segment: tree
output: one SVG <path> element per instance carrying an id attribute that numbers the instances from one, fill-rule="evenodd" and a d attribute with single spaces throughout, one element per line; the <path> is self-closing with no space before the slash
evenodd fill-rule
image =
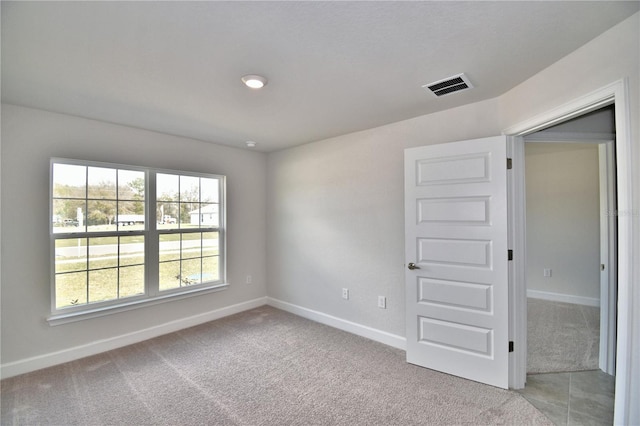
<path id="1" fill-rule="evenodd" d="M 128 186 L 131 190 L 133 194 L 131 199 L 138 200 L 144 200 L 145 196 L 145 179 L 141 177 L 142 178 L 137 178 L 129 182 Z"/>

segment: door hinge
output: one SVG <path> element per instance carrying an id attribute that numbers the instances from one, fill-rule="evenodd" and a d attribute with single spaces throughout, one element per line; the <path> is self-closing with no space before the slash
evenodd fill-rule
<path id="1" fill-rule="evenodd" d="M 508 252 L 508 260 L 511 261 L 513 260 L 513 250 L 509 249 Z"/>
<path id="2" fill-rule="evenodd" d="M 510 170 L 512 169 L 512 159 L 510 158 L 505 159 L 507 160 L 507 169 Z"/>
<path id="3" fill-rule="evenodd" d="M 509 341 L 509 343 L 508 348 L 510 353 L 513 352 L 514 352 L 514 343 L 513 341 Z"/>

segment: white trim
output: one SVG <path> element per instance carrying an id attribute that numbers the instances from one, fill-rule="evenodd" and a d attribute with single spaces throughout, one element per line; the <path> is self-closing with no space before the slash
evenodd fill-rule
<path id="1" fill-rule="evenodd" d="M 616 153 L 617 178 L 618 228 L 618 314 L 615 401 L 614 424 L 630 424 L 632 399 L 637 401 L 640 376 L 636 373 L 632 376 L 637 367 L 638 359 L 633 360 L 632 346 L 638 344 L 633 333 L 632 314 L 634 310 L 639 308 L 638 303 L 640 299 L 640 288 L 632 289 L 632 283 L 638 283 L 638 277 L 633 275 L 633 259 L 635 259 L 633 247 L 633 236 L 638 234 L 633 228 L 633 175 L 631 133 L 630 109 L 628 91 L 628 82 L 626 78 L 618 84 L 615 90 Z"/>
<path id="2" fill-rule="evenodd" d="M 508 174 L 510 185 L 508 199 L 510 210 L 509 224 L 510 234 L 510 243 L 513 250 L 513 259 L 510 266 L 510 324 L 509 328 L 510 340 L 514 342 L 514 352 L 510 353 L 509 362 L 509 386 L 512 390 L 525 388 L 527 363 L 527 348 L 526 287 L 526 279 L 525 270 L 523 266 L 526 258 L 526 222 L 524 164 L 524 145 L 522 137 L 508 137 L 512 166 L 511 173 Z M 525 306 L 524 312 L 520 307 Z"/>
<path id="3" fill-rule="evenodd" d="M 634 297 L 632 286 L 634 281 L 632 259 L 634 259 L 633 240 L 633 205 L 632 170 L 633 162 L 629 112 L 628 79 L 624 78 L 584 96 L 525 121 L 504 130 L 503 134 L 514 136 L 524 136 L 611 104 L 615 105 L 616 151 L 617 169 L 618 225 L 618 304 L 616 374 L 614 424 L 628 424 L 631 414 L 631 398 L 636 395 L 633 388 L 638 386 L 638 376 L 632 377 L 633 358 L 632 347 L 633 343 L 632 314 L 634 308 L 640 301 L 640 296 Z M 526 348 L 516 348 L 514 356 L 518 362 L 522 359 L 526 359 Z M 514 307 L 518 316 L 526 316 L 526 306 L 521 304 Z M 520 226 L 515 230 L 523 233 L 524 215 Z M 523 270 L 525 265 L 521 263 L 513 266 Z M 516 287 L 525 285 L 524 281 L 515 282 Z M 515 169 L 517 175 L 525 171 Z M 512 327 L 519 325 L 516 320 Z M 519 277 L 522 272 L 516 272 Z"/>
<path id="4" fill-rule="evenodd" d="M 596 298 L 587 297 L 558 293 L 542 291 L 527 289 L 527 297 L 530 298 L 559 302 L 575 304 L 596 307 L 600 307 L 600 300 Z"/>
<path id="5" fill-rule="evenodd" d="M 201 287 L 191 289 L 177 293 L 172 293 L 151 298 L 141 299 L 123 303 L 117 305 L 105 306 L 97 308 L 58 314 L 48 317 L 47 320 L 50 326 L 55 326 L 118 313 L 140 308 L 196 296 L 200 296 L 209 293 L 222 291 L 228 289 L 229 283 L 224 283 L 211 286 Z"/>
<path id="6" fill-rule="evenodd" d="M 313 310 L 269 297 L 267 297 L 267 304 L 271 306 L 297 315 L 353 334 L 373 340 L 401 350 L 406 350 L 406 338 L 404 337 L 366 326 Z"/>
<path id="7" fill-rule="evenodd" d="M 533 133 L 569 120 L 596 110 L 602 107 L 612 104 L 621 85 L 626 85 L 626 81 L 620 80 L 572 101 L 526 120 L 504 130 L 502 134 L 516 136 L 524 136 Z M 616 117 L 617 115 L 617 105 L 616 103 Z M 618 129 L 616 125 L 617 133 Z"/>
<path id="8" fill-rule="evenodd" d="M 0 365 L 0 375 L 2 379 L 64 363 L 136 343 L 170 333 L 252 309 L 265 305 L 267 301 L 266 296 L 244 302 L 162 324 L 145 329 L 105 339 L 97 340 L 90 343 L 54 352 L 12 362 Z"/>
<path id="9" fill-rule="evenodd" d="M 617 264 L 617 243 L 616 220 L 613 212 L 616 208 L 615 159 L 615 142 L 612 140 L 598 145 L 599 155 L 600 212 L 600 260 L 601 264 L 600 279 L 600 335 L 599 368 L 606 373 L 615 376 L 617 302 Z"/>

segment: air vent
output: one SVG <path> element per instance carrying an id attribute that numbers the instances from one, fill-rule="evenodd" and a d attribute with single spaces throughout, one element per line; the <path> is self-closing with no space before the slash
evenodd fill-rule
<path id="1" fill-rule="evenodd" d="M 459 74 L 457 75 L 422 86 L 426 90 L 438 97 L 450 94 L 456 92 L 473 88 L 473 86 L 465 74 Z"/>

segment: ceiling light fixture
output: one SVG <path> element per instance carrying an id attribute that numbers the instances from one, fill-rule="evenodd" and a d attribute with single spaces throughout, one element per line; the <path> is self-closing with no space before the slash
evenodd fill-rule
<path id="1" fill-rule="evenodd" d="M 257 143 L 253 141 L 246 141 L 245 143 L 248 148 L 252 148 L 256 147 Z"/>
<path id="2" fill-rule="evenodd" d="M 267 80 L 265 77 L 258 75 L 246 75 L 241 78 L 241 79 L 246 86 L 253 89 L 259 89 L 263 87 L 267 84 Z"/>

